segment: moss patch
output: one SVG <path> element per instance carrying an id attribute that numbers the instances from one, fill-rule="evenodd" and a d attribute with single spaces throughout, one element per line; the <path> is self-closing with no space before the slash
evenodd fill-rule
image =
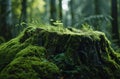
<path id="1" fill-rule="evenodd" d="M 8 65 L 8 66 L 1 71 L 1 78 L 4 79 L 40 79 L 38 78 L 43 79 L 56 79 L 57 75 L 58 75 L 59 71 L 58 67 L 54 64 L 45 60 L 43 61 L 42 62 L 39 58 L 35 57 L 19 57 L 15 59 Z"/>
<path id="2" fill-rule="evenodd" d="M 46 55 L 45 57 L 46 52 L 45 48 L 38 46 L 28 45 L 24 45 L 25 43 L 20 44 L 16 44 L 19 42 L 17 42 L 13 41 L 15 42 L 10 42 L 10 45 L 9 42 L 3 45 L 1 50 L 2 52 L 0 53 L 1 55 L 1 61 L 0 65 L 1 63 L 0 69 L 1 67 L 0 78 L 3 79 L 40 79 L 38 78 L 43 79 L 56 79 L 56 78 L 59 74 L 59 69 L 54 63 L 50 62 L 46 59 Z M 4 48 L 8 48 L 6 49 L 8 50 L 4 49 Z M 7 44 L 7 47 L 6 46 Z"/>
<path id="3" fill-rule="evenodd" d="M 119 79 L 120 77 L 118 74 L 120 73 L 120 65 L 119 54 L 117 53 L 111 48 L 109 40 L 106 38 L 105 34 L 100 32 L 86 29 L 80 30 L 79 30 L 72 28 L 55 27 L 49 26 L 50 27 L 43 26 L 45 27 L 29 27 L 24 30 L 19 36 L 14 39 L 10 40 L 9 42 L 5 43 L 0 46 L 0 78 L 5 79 L 34 79 Z"/>

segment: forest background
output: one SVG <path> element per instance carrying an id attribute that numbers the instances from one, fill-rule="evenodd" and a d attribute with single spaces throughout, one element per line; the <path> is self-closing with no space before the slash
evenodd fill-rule
<path id="1" fill-rule="evenodd" d="M 15 37 L 25 28 L 29 26 L 29 24 L 45 25 L 52 25 L 56 27 L 56 26 L 60 25 L 68 28 L 73 27 L 79 29 L 81 29 L 83 24 L 88 26 L 84 28 L 91 28 L 91 29 L 100 31 L 104 32 L 112 44 L 112 46 L 116 51 L 120 51 L 119 49 L 120 43 L 120 4 L 120 0 L 0 0 L 0 43 L 6 42 L 7 41 Z"/>

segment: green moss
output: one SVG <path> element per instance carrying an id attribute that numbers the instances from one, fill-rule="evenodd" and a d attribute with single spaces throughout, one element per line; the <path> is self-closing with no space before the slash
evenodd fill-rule
<path id="1" fill-rule="evenodd" d="M 8 42 L 1 45 L 0 48 L 0 78 L 3 79 L 32 79 L 56 79 L 60 72 L 60 78 L 69 79 L 119 79 L 120 77 L 120 76 L 117 75 L 120 73 L 120 65 L 119 54 L 117 53 L 111 48 L 109 40 L 106 37 L 104 33 L 87 29 L 78 30 L 73 28 L 69 28 L 48 26 L 34 27 L 33 26 L 27 28 L 17 37 Z"/>
<path id="2" fill-rule="evenodd" d="M 59 69 L 54 63 L 50 62 L 46 59 L 46 51 L 44 47 L 36 46 L 30 44 L 25 42 L 23 43 L 22 44 L 18 38 L 20 37 L 17 38 L 12 40 L 8 42 L 1 45 L 0 48 L 0 70 L 1 68 L 0 73 L 0 79 L 20 79 L 18 78 L 23 79 L 39 79 L 37 78 L 44 79 L 56 79 L 56 77 L 57 77 L 59 73 Z"/>
<path id="3" fill-rule="evenodd" d="M 17 53 L 15 57 L 31 57 L 29 56 L 33 57 L 34 55 L 34 57 L 45 58 L 45 54 L 46 52 L 45 48 L 36 46 L 29 45 L 29 46 L 22 50 L 18 53 Z"/>
<path id="4" fill-rule="evenodd" d="M 1 61 L 0 66 L 1 64 L 0 68 L 0 72 L 2 68 L 6 65 L 10 63 L 10 60 L 11 62 L 14 58 L 17 52 L 18 52 L 24 48 L 24 45 L 23 44 L 19 44 L 19 42 L 18 42 L 14 39 L 10 41 L 1 45 L 0 48 L 0 63 Z"/>
<path id="5" fill-rule="evenodd" d="M 4 43 L 5 41 L 5 40 L 1 35 L 0 37 L 0 44 Z"/>
<path id="6" fill-rule="evenodd" d="M 8 65 L 8 66 L 3 69 L 1 73 L 0 78 L 7 79 L 12 79 L 10 78 L 15 79 L 40 79 L 38 78 L 43 79 L 56 79 L 56 77 L 59 73 L 59 71 L 58 67 L 54 64 L 45 60 L 43 61 L 42 62 L 39 58 L 35 57 L 19 57 L 15 59 Z"/>
<path id="7" fill-rule="evenodd" d="M 30 45 L 28 46 L 23 49 L 19 51 L 11 51 L 11 53 L 9 54 L 7 54 L 4 56 L 8 59 L 7 60 L 5 59 L 1 59 L 7 62 L 10 62 L 6 64 L 5 65 L 1 72 L 0 77 L 0 78 L 5 79 L 20 79 L 18 78 L 23 79 L 39 79 L 37 78 L 44 79 L 56 79 L 56 77 L 57 77 L 59 73 L 59 69 L 56 65 L 51 62 L 47 61 L 48 60 L 44 58 L 46 58 L 45 56 L 46 50 L 42 47 L 34 46 Z M 21 48 L 19 47 L 18 47 L 19 49 Z M 14 54 L 10 54 L 13 53 L 14 52 Z M 18 48 L 13 48 L 16 49 Z M 12 56 L 7 56 L 10 55 Z M 9 60 L 10 59 L 12 60 Z"/>

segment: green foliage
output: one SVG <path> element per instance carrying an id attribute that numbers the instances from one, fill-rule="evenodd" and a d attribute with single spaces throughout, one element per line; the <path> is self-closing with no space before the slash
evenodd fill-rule
<path id="1" fill-rule="evenodd" d="M 94 15 L 92 16 L 91 16 L 84 18 L 83 23 L 87 22 L 88 23 L 91 25 L 94 25 L 96 23 L 94 22 L 98 22 L 97 25 L 100 26 L 100 25 L 103 21 L 110 22 L 111 19 L 112 21 L 112 17 L 111 16 L 99 15 Z M 98 26 L 96 26 L 96 27 L 97 27 Z M 94 27 L 95 27 L 95 26 L 94 26 Z"/>
<path id="2" fill-rule="evenodd" d="M 92 31 L 93 31 L 92 26 L 91 26 L 87 24 L 83 24 L 81 29 L 84 31 L 89 31 L 87 30 Z"/>
<path id="3" fill-rule="evenodd" d="M 111 16 L 103 15 L 92 15 L 94 16 L 90 16 L 85 18 L 84 19 L 82 22 L 83 24 L 86 23 L 90 25 L 92 29 L 97 30 L 104 32 L 109 39 L 111 39 L 111 30 L 110 32 L 111 27 L 111 23 L 112 17 Z"/>
<path id="4" fill-rule="evenodd" d="M 60 21 L 58 20 L 52 24 L 56 25 L 54 26 L 63 26 L 63 23 Z"/>
<path id="5" fill-rule="evenodd" d="M 61 69 L 65 71 L 64 68 L 67 66 L 72 68 L 73 65 L 75 65 L 72 60 L 72 59 L 67 57 L 65 54 L 66 53 L 61 53 L 57 55 L 52 58 L 52 61 L 57 64 L 57 66 Z"/>

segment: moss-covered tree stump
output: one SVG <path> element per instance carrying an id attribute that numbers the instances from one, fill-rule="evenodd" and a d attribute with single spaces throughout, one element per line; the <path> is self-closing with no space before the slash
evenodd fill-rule
<path id="1" fill-rule="evenodd" d="M 68 28 L 52 27 L 29 27 L 17 37 L 13 39 L 8 42 L 1 45 L 0 48 L 0 79 L 120 79 L 120 65 L 119 54 L 115 52 L 114 51 L 111 47 L 109 42 L 103 33 L 97 31 L 87 30 L 77 30 L 72 28 L 66 29 Z"/>

